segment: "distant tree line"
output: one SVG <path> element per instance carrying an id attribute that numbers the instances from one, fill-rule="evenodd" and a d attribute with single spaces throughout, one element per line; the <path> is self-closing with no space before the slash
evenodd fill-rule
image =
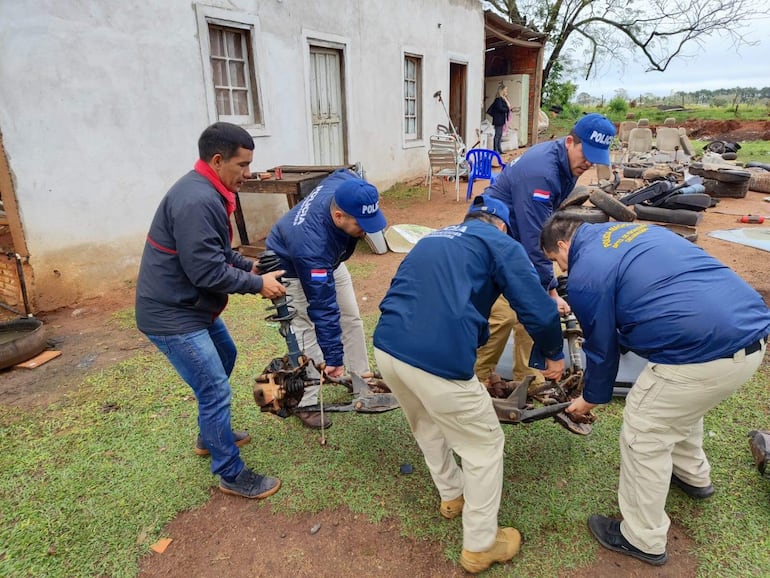
<path id="1" fill-rule="evenodd" d="M 770 87 L 757 88 L 753 87 L 735 87 L 712 90 L 702 89 L 693 92 L 679 91 L 672 91 L 669 95 L 660 96 L 649 93 L 634 95 L 629 94 L 627 90 L 622 88 L 616 89 L 611 100 L 623 100 L 634 106 L 678 105 L 684 107 L 688 105 L 703 105 L 719 107 L 734 106 L 741 104 L 752 105 L 770 105 Z M 597 97 L 584 92 L 576 94 L 575 103 L 581 106 L 594 106 L 606 104 L 604 97 Z"/>

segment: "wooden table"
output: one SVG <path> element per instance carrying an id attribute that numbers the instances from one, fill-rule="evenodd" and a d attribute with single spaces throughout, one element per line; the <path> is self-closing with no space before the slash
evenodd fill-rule
<path id="1" fill-rule="evenodd" d="M 290 209 L 306 196 L 325 178 L 335 171 L 341 168 L 355 169 L 355 165 L 343 165 L 339 166 L 325 165 L 310 165 L 306 166 L 292 165 L 281 165 L 282 179 L 275 179 L 275 172 L 277 167 L 267 170 L 273 176 L 268 179 L 251 178 L 245 181 L 236 195 L 236 207 L 234 215 L 242 246 L 250 246 L 239 195 L 245 193 L 272 194 L 281 194 L 285 195 Z M 255 246 L 253 250 L 244 252 L 253 254 L 255 250 L 265 250 L 260 246 Z"/>

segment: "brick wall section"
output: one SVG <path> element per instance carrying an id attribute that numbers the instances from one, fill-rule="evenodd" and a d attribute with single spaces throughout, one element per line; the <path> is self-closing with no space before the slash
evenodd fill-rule
<path id="1" fill-rule="evenodd" d="M 4 256 L 0 256 L 0 302 L 20 311 L 23 307 L 20 286 L 17 271 L 15 259 L 10 259 Z"/>

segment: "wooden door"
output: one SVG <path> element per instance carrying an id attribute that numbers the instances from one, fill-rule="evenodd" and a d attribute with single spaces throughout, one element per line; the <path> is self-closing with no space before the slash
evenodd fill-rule
<path id="1" fill-rule="evenodd" d="M 466 83 L 467 67 L 465 64 L 450 62 L 450 84 L 449 115 L 456 130 L 466 144 L 468 144 L 466 132 Z"/>
<path id="2" fill-rule="evenodd" d="M 318 46 L 310 46 L 310 86 L 314 163 L 318 165 L 341 165 L 346 164 L 345 128 L 342 50 Z"/>

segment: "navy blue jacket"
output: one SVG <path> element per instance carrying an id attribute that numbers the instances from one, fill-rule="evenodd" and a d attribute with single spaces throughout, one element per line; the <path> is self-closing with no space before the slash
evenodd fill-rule
<path id="1" fill-rule="evenodd" d="M 285 277 L 299 279 L 308 302 L 308 315 L 314 324 L 318 343 L 324 355 L 324 361 L 331 366 L 343 366 L 343 347 L 341 337 L 340 313 L 336 297 L 336 289 L 333 273 L 340 263 L 350 258 L 354 252 L 358 239 L 347 234 L 335 225 L 331 216 L 331 204 L 336 188 L 346 180 L 357 177 L 345 170 L 338 170 L 325 179 L 300 203 L 283 216 L 272 228 L 266 240 L 266 247 L 277 254 L 281 262 L 281 268 L 286 270 Z"/>
<path id="2" fill-rule="evenodd" d="M 502 292 L 535 342 L 534 348 L 550 359 L 563 359 L 563 340 L 559 317 L 555 303 L 542 287 L 522 246 L 490 224 L 477 219 L 471 219 L 462 224 L 450 226 L 432 233 L 421 239 L 403 260 L 380 307 L 381 316 L 374 333 L 374 345 L 405 363 L 446 379 L 469 380 L 473 375 L 477 349 L 487 341 L 489 334 L 488 318 L 492 305 Z"/>
<path id="3" fill-rule="evenodd" d="M 770 333 L 770 313 L 761 296 L 734 272 L 697 246 L 662 227 L 638 223 L 582 224 L 574 234 L 569 253 L 569 275 L 567 285 L 570 304 L 582 328 L 585 339 L 583 348 L 587 358 L 583 397 L 589 403 L 607 403 L 611 398 L 621 352 L 629 350 L 654 363 L 675 365 L 706 362 L 731 355 Z"/>
<path id="4" fill-rule="evenodd" d="M 191 171 L 176 182 L 162 199 L 151 224 L 141 261 L 136 290 L 136 320 L 139 330 L 149 335 L 171 335 L 191 332 L 207 328 L 225 307 L 230 293 L 259 293 L 263 286 L 261 276 L 251 273 L 253 262 L 231 249 L 229 221 L 224 199 L 210 182 L 196 171 Z"/>
<path id="5" fill-rule="evenodd" d="M 536 269 L 542 284 L 547 289 L 553 288 L 557 285 L 553 275 L 553 265 L 543 254 L 540 248 L 540 233 L 545 222 L 572 191 L 577 181 L 577 177 L 573 176 L 569 164 L 565 142 L 565 138 L 540 143 L 527 150 L 522 156 L 508 164 L 492 185 L 483 193 L 506 203 L 510 212 L 511 236 L 523 245 Z"/>

